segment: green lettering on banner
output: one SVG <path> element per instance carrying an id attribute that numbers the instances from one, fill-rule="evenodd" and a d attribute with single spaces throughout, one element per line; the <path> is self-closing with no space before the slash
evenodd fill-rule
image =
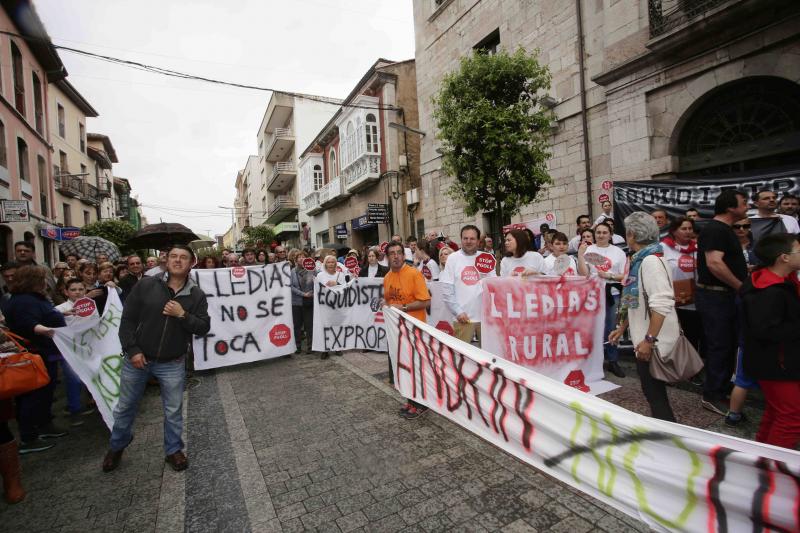
<path id="1" fill-rule="evenodd" d="M 630 476 L 633 482 L 638 504 L 641 510 L 666 527 L 677 529 L 683 528 L 697 505 L 697 497 L 694 486 L 695 480 L 701 471 L 702 467 L 698 454 L 689 449 L 679 437 L 670 437 L 675 446 L 683 450 L 690 456 L 691 468 L 686 483 L 686 503 L 680 514 L 673 520 L 661 516 L 652 509 L 647 499 L 645 486 L 635 471 L 634 462 L 641 452 L 642 440 L 633 439 L 628 450 L 623 457 L 623 467 Z M 598 465 L 598 471 L 596 483 L 597 488 L 607 496 L 612 497 L 617 474 L 617 469 L 612 457 L 614 449 L 619 446 L 619 431 L 608 413 L 603 413 L 603 420 L 610 430 L 612 439 L 606 444 L 598 441 L 600 433 L 598 421 L 589 416 L 590 430 L 589 442 L 586 447 Z M 583 424 L 584 416 L 588 417 L 579 402 L 571 402 L 570 407 L 575 413 L 575 424 L 570 435 L 570 445 L 573 449 L 580 446 L 577 442 L 579 432 Z M 578 474 L 578 470 L 582 453 L 574 455 L 571 467 L 571 475 L 578 484 L 582 482 Z M 635 435 L 649 432 L 647 428 L 633 427 L 630 433 Z M 595 448 L 603 444 L 607 445 L 604 459 Z M 606 468 L 608 468 L 608 477 L 606 480 Z"/>
<path id="2" fill-rule="evenodd" d="M 647 500 L 645 487 L 635 472 L 634 465 L 635 458 L 640 454 L 641 441 L 631 443 L 630 449 L 624 456 L 623 462 L 625 470 L 629 473 L 634 483 L 637 502 L 642 510 L 664 526 L 675 529 L 682 529 L 696 506 L 697 502 L 697 496 L 694 489 L 694 481 L 701 471 L 701 463 L 697 453 L 687 448 L 680 438 L 675 437 L 671 439 L 675 445 L 685 451 L 690 457 L 692 468 L 687 478 L 686 487 L 686 504 L 678 517 L 673 520 L 662 517 L 651 508 Z M 632 431 L 637 432 L 643 430 L 633 427 Z"/>
<path id="3" fill-rule="evenodd" d="M 92 380 L 103 399 L 109 409 L 113 409 L 113 403 L 119 398 L 120 392 L 121 373 L 123 361 L 121 354 L 108 356 L 103 359 L 97 374 Z"/>

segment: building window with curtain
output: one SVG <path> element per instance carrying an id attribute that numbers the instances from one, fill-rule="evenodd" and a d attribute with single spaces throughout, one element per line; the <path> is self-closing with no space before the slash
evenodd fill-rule
<path id="1" fill-rule="evenodd" d="M 58 132 L 60 137 L 65 138 L 65 112 L 64 107 L 57 103 L 57 112 L 58 128 Z"/>
<path id="2" fill-rule="evenodd" d="M 23 139 L 19 138 L 17 139 L 18 157 L 18 167 L 20 180 L 30 182 L 29 164 L 28 157 L 29 159 L 28 148 L 26 143 Z"/>
<path id="3" fill-rule="evenodd" d="M 366 125 L 365 129 L 366 139 L 366 151 L 369 153 L 375 154 L 379 153 L 378 128 L 375 115 L 371 113 L 366 116 Z"/>
<path id="4" fill-rule="evenodd" d="M 13 75 L 14 102 L 15 108 L 21 115 L 25 116 L 25 95 L 23 71 L 23 64 L 22 55 L 15 43 L 11 42 L 12 73 Z"/>
<path id="5" fill-rule="evenodd" d="M 48 217 L 49 210 L 48 207 L 49 201 L 48 197 L 49 185 L 48 177 L 46 173 L 47 164 L 44 158 L 40 154 L 37 157 L 37 173 L 39 182 L 41 213 L 43 217 Z"/>
<path id="6" fill-rule="evenodd" d="M 320 165 L 314 165 L 313 170 L 313 175 L 314 191 L 319 190 L 323 187 L 324 183 L 322 168 Z"/>
<path id="7" fill-rule="evenodd" d="M 336 158 L 336 152 L 334 148 L 331 148 L 329 155 L 329 180 L 333 179 L 338 175 L 338 171 L 336 163 L 337 163 Z"/>
<path id="8" fill-rule="evenodd" d="M 7 154 L 6 139 L 5 130 L 5 126 L 3 122 L 0 122 L 0 166 L 8 169 Z"/>
<path id="9" fill-rule="evenodd" d="M 44 113 L 42 95 L 42 88 L 40 80 L 35 71 L 32 75 L 32 85 L 34 101 L 35 129 L 40 135 L 44 135 Z"/>

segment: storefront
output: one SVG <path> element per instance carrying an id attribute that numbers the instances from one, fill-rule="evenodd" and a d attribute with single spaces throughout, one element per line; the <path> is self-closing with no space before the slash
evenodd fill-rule
<path id="1" fill-rule="evenodd" d="M 378 224 L 369 222 L 368 214 L 365 214 L 351 220 L 351 224 L 353 231 L 353 246 L 357 248 L 357 249 L 365 245 L 372 246 L 378 245 L 380 241 L 379 238 Z"/>

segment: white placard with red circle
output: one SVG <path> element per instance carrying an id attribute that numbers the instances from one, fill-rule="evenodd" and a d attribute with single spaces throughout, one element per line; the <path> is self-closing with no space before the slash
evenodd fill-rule
<path id="1" fill-rule="evenodd" d="M 487 274 L 496 269 L 496 261 L 495 257 L 491 254 L 485 252 L 479 254 L 476 258 L 475 263 L 475 267 L 480 273 Z"/>

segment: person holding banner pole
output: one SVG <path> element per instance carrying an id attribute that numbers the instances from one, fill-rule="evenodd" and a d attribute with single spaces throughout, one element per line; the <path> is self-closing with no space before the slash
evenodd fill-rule
<path id="1" fill-rule="evenodd" d="M 312 353 L 314 294 L 314 283 L 315 273 L 313 260 L 309 261 L 312 269 L 308 269 L 304 261 L 307 257 L 305 252 L 301 251 L 295 255 L 295 268 L 292 269 L 291 276 L 292 303 L 293 309 L 294 335 L 296 346 L 296 353 L 301 353 L 301 333 L 305 330 L 307 341 L 308 353 Z"/>
<path id="2" fill-rule="evenodd" d="M 486 272 L 481 272 L 476 263 L 481 232 L 475 225 L 464 225 L 461 230 L 461 249 L 450 255 L 443 271 L 440 275 L 443 291 L 443 300 L 456 318 L 453 326 L 456 337 L 465 342 L 471 343 L 475 336 L 480 344 L 480 330 L 482 307 L 482 279 L 498 276 L 494 268 Z"/>
<path id="3" fill-rule="evenodd" d="M 628 245 L 634 253 L 620 300 L 620 323 L 608 336 L 609 344 L 616 344 L 628 327 L 635 350 L 637 369 L 643 392 L 647 400 L 654 418 L 670 421 L 676 420 L 668 399 L 665 382 L 655 379 L 650 373 L 650 359 L 655 356 L 654 347 L 657 342 L 659 353 L 670 354 L 680 335 L 680 329 L 674 307 L 674 295 L 671 277 L 666 262 L 662 259 L 663 250 L 659 240 L 659 228 L 654 218 L 648 214 L 640 211 L 630 214 L 624 221 Z"/>
<path id="4" fill-rule="evenodd" d="M 211 330 L 206 295 L 188 275 L 196 260 L 193 249 L 183 245 L 173 245 L 167 255 L 166 272 L 162 275 L 144 278 L 135 285 L 124 307 L 119 328 L 119 335 L 124 357 L 120 380 L 120 396 L 113 413 L 114 423 L 110 439 L 110 448 L 103 460 L 102 468 L 104 472 L 114 471 L 119 465 L 123 452 L 133 439 L 133 426 L 140 402 L 150 376 L 159 380 L 164 412 L 164 442 L 165 460 L 176 472 L 188 468 L 188 461 L 183 451 L 184 444 L 181 437 L 183 422 L 182 412 L 185 375 L 185 360 L 193 335 L 204 336 Z"/>
<path id="5" fill-rule="evenodd" d="M 338 265 L 336 256 L 331 253 L 324 258 L 323 263 L 323 269 L 315 276 L 315 282 L 328 287 L 339 285 L 343 285 L 347 283 L 345 274 L 337 269 L 337 265 Z M 329 355 L 328 351 L 321 354 L 321 359 L 327 359 Z M 333 355 L 342 356 L 342 351 L 335 351 Z"/>
<path id="6" fill-rule="evenodd" d="M 424 277 L 419 270 L 405 263 L 405 251 L 401 243 L 391 242 L 385 250 L 389 261 L 390 270 L 384 277 L 384 305 L 397 308 L 421 321 L 426 322 L 426 311 L 430 304 L 430 295 Z M 416 418 L 426 411 L 426 407 L 409 399 L 401 409 L 400 414 L 403 418 L 410 419 Z M 391 366 L 391 358 L 389 357 L 390 374 L 394 377 L 394 371 Z"/>

